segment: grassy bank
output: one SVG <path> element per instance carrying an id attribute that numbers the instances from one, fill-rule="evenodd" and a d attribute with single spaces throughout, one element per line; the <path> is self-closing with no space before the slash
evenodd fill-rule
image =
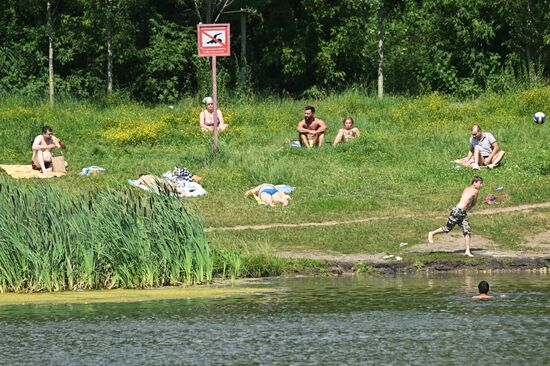
<path id="1" fill-rule="evenodd" d="M 53 126 L 55 134 L 69 145 L 65 155 L 71 169 L 65 178 L 20 183 L 23 187 L 52 186 L 64 192 L 119 191 L 127 187 L 127 179 L 136 177 L 139 172 L 162 173 L 180 165 L 203 177 L 202 184 L 208 192 L 207 196 L 185 200 L 200 211 L 207 227 L 259 224 L 337 221 L 382 217 L 387 219 L 357 224 L 318 228 L 283 228 L 260 231 L 208 232 L 207 238 L 212 248 L 246 253 L 248 257 L 267 258 L 276 250 L 313 251 L 343 253 L 374 253 L 392 250 L 398 242 L 423 243 L 426 232 L 444 223 L 449 210 L 455 204 L 474 172 L 467 169 L 456 169 L 450 161 L 466 154 L 470 125 L 477 123 L 495 135 L 501 146 L 507 153 L 500 168 L 477 172 L 486 180 L 482 195 L 495 192 L 496 186 L 503 186 L 510 195 L 501 205 L 506 206 L 547 201 L 550 197 L 550 125 L 536 126 L 531 119 L 534 112 L 545 111 L 549 115 L 550 87 L 499 95 L 487 94 L 473 100 L 457 101 L 436 94 L 412 99 L 388 97 L 381 100 L 353 91 L 314 101 L 267 98 L 252 98 L 248 100 L 221 100 L 221 107 L 230 127 L 221 137 L 220 153 L 212 153 L 212 137 L 199 132 L 198 117 L 201 107 L 197 100 L 183 100 L 171 108 L 167 105 L 149 106 L 126 102 L 93 103 L 61 101 L 52 111 L 46 104 L 17 100 L 3 100 L 0 104 L 0 155 L 2 164 L 30 162 L 30 142 L 44 123 Z M 519 249 L 527 237 L 550 229 L 548 210 L 539 209 L 527 214 L 506 214 L 472 218 L 474 234 L 482 234 L 505 248 Z M 344 116 L 352 115 L 363 134 L 361 139 L 336 147 L 328 145 L 320 151 L 309 151 L 290 147 L 287 142 L 297 137 L 294 130 L 306 104 L 316 105 L 318 117 L 328 123 L 327 141 L 334 138 Z M 265 208 L 242 196 L 245 190 L 262 182 L 285 183 L 297 187 L 287 208 Z M 253 263 L 258 267 L 278 268 L 273 273 L 281 272 L 288 263 L 264 265 L 259 258 L 239 268 L 238 274 L 247 274 Z M 80 177 L 77 172 L 90 165 L 105 167 L 106 174 L 95 177 Z M 148 197 L 146 192 L 133 192 L 137 197 Z"/>

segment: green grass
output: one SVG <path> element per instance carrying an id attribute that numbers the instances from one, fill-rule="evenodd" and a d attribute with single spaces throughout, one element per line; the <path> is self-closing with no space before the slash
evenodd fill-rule
<path id="1" fill-rule="evenodd" d="M 29 181 L 20 184 L 29 188 L 45 185 L 73 194 L 125 189 L 127 178 L 135 178 L 140 171 L 161 174 L 179 164 L 203 177 L 202 184 L 208 192 L 207 196 L 185 200 L 199 210 L 207 227 L 279 223 L 299 223 L 348 220 L 383 217 L 388 219 L 358 224 L 315 228 L 286 228 L 257 231 L 230 232 L 212 231 L 206 236 L 214 249 L 267 247 L 271 250 L 286 250 L 349 253 L 390 251 L 403 240 L 413 245 L 424 241 L 425 232 L 443 224 L 450 209 L 458 200 L 462 190 L 475 172 L 486 180 L 481 195 L 496 193 L 495 187 L 503 185 L 510 196 L 502 207 L 550 200 L 550 124 L 536 126 L 531 119 L 535 111 L 543 111 L 549 114 L 550 86 L 500 95 L 486 94 L 474 100 L 459 101 L 434 94 L 416 98 L 387 97 L 382 100 L 353 91 L 315 101 L 252 97 L 246 100 L 221 100 L 221 106 L 230 128 L 220 136 L 220 152 L 212 153 L 212 137 L 201 133 L 198 127 L 199 101 L 184 99 L 172 109 L 165 105 L 149 106 L 128 102 L 98 105 L 88 102 L 59 102 L 54 110 L 41 102 L 10 99 L 0 100 L 0 155 L 2 164 L 30 162 L 30 142 L 44 123 L 53 126 L 55 135 L 62 138 L 68 146 L 65 156 L 71 167 L 66 177 L 49 181 Z M 363 134 L 361 139 L 335 147 L 328 145 L 321 150 L 309 151 L 290 147 L 287 142 L 296 138 L 295 125 L 303 116 L 303 109 L 306 104 L 316 105 L 318 117 L 328 123 L 327 140 L 333 140 L 344 116 L 352 115 Z M 505 213 L 494 216 L 477 217 L 472 221 L 475 231 L 507 249 L 519 249 L 526 237 L 549 227 L 548 211 L 541 210 L 535 224 L 533 215 Z M 456 168 L 450 161 L 466 155 L 470 127 L 474 122 L 493 133 L 507 154 L 500 168 L 476 172 Z M 262 182 L 291 184 L 297 188 L 288 207 L 266 208 L 243 196 L 244 191 Z M 248 273 L 251 264 L 242 258 L 239 271 L 227 261 L 225 270 L 214 256 L 214 263 L 206 264 L 229 276 L 263 273 L 261 268 Z M 106 168 L 106 174 L 95 177 L 80 177 L 77 172 L 91 164 Z M 270 264 L 278 274 L 279 263 Z M 6 184 L 14 181 L 4 176 Z M 404 220 L 403 215 L 416 216 Z"/>

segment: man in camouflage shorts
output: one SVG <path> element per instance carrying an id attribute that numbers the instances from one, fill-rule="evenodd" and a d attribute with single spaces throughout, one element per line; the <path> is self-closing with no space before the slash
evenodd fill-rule
<path id="1" fill-rule="evenodd" d="M 471 181 L 471 185 L 465 188 L 459 202 L 451 211 L 446 225 L 428 233 L 428 239 L 429 243 L 433 244 L 433 236 L 442 233 L 447 233 L 453 229 L 455 225 L 460 225 L 463 231 L 465 246 L 465 255 L 472 257 L 473 256 L 470 251 L 471 237 L 472 231 L 467 218 L 467 211 L 475 206 L 480 190 L 483 185 L 483 179 L 478 176 L 474 176 Z"/>

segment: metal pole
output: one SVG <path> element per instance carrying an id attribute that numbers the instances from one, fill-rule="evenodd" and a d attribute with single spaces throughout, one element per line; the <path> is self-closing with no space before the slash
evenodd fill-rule
<path id="1" fill-rule="evenodd" d="M 217 100 L 217 90 L 216 67 L 216 56 L 212 56 L 212 68 L 213 96 L 214 109 L 213 112 L 214 134 L 214 140 L 213 145 L 215 153 L 219 150 L 218 139 L 218 135 L 219 129 L 218 131 Z"/>

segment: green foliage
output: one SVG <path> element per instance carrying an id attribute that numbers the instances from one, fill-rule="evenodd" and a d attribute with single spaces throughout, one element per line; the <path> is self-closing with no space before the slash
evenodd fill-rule
<path id="1" fill-rule="evenodd" d="M 550 36 L 549 32 L 550 4 L 547 0 L 460 0 L 404 1 L 252 0 L 231 3 L 220 15 L 220 6 L 208 12 L 213 2 L 184 0 L 168 2 L 105 0 L 53 1 L 52 29 L 56 94 L 63 97 L 98 97 L 105 94 L 107 74 L 107 41 L 110 33 L 115 91 L 146 102 L 174 103 L 181 98 L 211 94 L 210 59 L 196 57 L 196 24 L 208 18 L 231 24 L 232 57 L 218 57 L 218 88 L 222 97 L 266 92 L 320 99 L 335 91 L 347 89 L 352 85 L 369 92 L 374 92 L 378 76 L 378 17 L 383 19 L 384 53 L 384 80 L 386 93 L 418 95 L 435 91 L 460 97 L 474 97 L 486 90 L 513 90 L 547 83 L 550 70 Z M 42 97 L 47 96 L 48 54 L 48 39 L 46 31 L 46 4 L 41 2 L 5 0 L 0 20 L 0 93 Z M 234 15 L 241 9 L 245 10 L 246 40 L 241 33 L 242 17 Z M 241 58 L 242 41 L 246 41 L 246 61 Z"/>

